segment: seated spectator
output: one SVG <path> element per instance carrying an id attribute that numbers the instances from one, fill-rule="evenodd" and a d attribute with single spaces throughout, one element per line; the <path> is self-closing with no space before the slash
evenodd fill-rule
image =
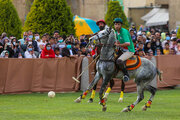
<path id="1" fill-rule="evenodd" d="M 177 40 L 177 43 L 176 52 L 177 50 L 176 54 L 179 55 L 180 55 L 180 39 Z"/>
<path id="2" fill-rule="evenodd" d="M 31 44 L 29 44 L 26 51 L 25 52 L 24 56 L 26 57 L 24 58 L 37 58 L 35 54 L 34 53 L 33 45 Z"/>
<path id="3" fill-rule="evenodd" d="M 170 54 L 168 55 L 176 55 L 176 52 L 174 48 L 170 48 Z"/>
<path id="4" fill-rule="evenodd" d="M 41 58 L 55 58 L 55 54 L 51 47 L 50 43 L 47 43 L 43 50 L 42 50 L 41 54 Z"/>
<path id="5" fill-rule="evenodd" d="M 54 53 L 55 51 L 55 57 L 57 58 L 61 58 L 62 56 L 60 54 L 60 49 L 59 48 L 55 48 Z"/>
<path id="6" fill-rule="evenodd" d="M 162 55 L 160 48 L 157 48 L 156 51 L 156 56 L 158 56 Z"/>
<path id="7" fill-rule="evenodd" d="M 163 50 L 164 55 L 169 55 L 170 51 L 169 43 L 167 41 L 165 44 L 165 48 Z"/>
<path id="8" fill-rule="evenodd" d="M 140 50 L 139 48 L 138 53 L 140 57 L 144 57 L 145 55 L 144 51 L 141 49 Z"/>
<path id="9" fill-rule="evenodd" d="M 9 58 L 12 58 L 14 56 L 13 45 L 9 40 L 7 37 L 5 38 L 3 39 L 5 39 L 4 42 L 4 50 L 7 50 L 9 54 Z"/>
<path id="10" fill-rule="evenodd" d="M 1 57 L 4 58 L 9 58 L 9 52 L 6 50 L 5 50 L 1 53 Z"/>

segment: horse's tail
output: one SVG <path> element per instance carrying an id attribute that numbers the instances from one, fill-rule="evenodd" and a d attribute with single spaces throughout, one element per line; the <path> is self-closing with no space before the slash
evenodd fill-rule
<path id="1" fill-rule="evenodd" d="M 158 77 L 159 75 L 159 80 L 162 81 L 162 77 L 163 71 L 161 71 L 157 68 L 156 67 L 157 73 Z"/>

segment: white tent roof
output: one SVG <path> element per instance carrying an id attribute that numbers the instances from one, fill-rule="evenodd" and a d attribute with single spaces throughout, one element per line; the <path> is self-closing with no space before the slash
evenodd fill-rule
<path id="1" fill-rule="evenodd" d="M 154 16 L 153 14 L 153 16 L 149 18 L 150 19 L 146 21 L 146 26 L 156 26 L 163 25 L 167 24 L 167 23 L 169 20 L 169 13 L 167 9 L 160 9 L 157 13 L 156 12 Z"/>
<path id="2" fill-rule="evenodd" d="M 141 17 L 142 20 L 147 21 L 161 9 L 159 8 L 153 8 L 150 12 L 145 15 L 146 16 Z"/>

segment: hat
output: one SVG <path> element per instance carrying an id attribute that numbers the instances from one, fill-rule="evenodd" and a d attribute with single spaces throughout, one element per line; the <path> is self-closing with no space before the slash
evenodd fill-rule
<path id="1" fill-rule="evenodd" d="M 115 18 L 113 22 L 114 23 L 119 23 L 123 24 L 123 20 L 120 18 Z"/>
<path id="2" fill-rule="evenodd" d="M 96 25 L 99 25 L 100 22 L 102 22 L 106 25 L 105 21 L 102 19 L 98 20 L 96 23 Z"/>

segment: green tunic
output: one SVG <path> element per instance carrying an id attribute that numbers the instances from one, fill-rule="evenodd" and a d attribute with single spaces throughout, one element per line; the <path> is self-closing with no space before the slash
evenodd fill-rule
<path id="1" fill-rule="evenodd" d="M 129 31 L 123 28 L 121 28 L 119 33 L 116 31 L 115 30 L 116 38 L 121 44 L 126 43 L 130 43 L 130 46 L 126 47 L 123 47 L 124 50 L 127 51 L 129 50 L 129 52 L 135 52 L 135 49 L 130 35 Z"/>

